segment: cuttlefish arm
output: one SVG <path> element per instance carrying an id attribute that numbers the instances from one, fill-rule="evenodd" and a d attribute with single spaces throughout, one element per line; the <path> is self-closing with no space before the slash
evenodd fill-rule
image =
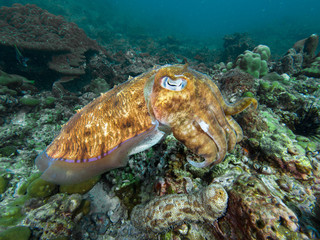
<path id="1" fill-rule="evenodd" d="M 213 92 L 223 108 L 226 115 L 233 115 L 237 114 L 241 112 L 245 109 L 252 104 L 255 110 L 257 108 L 258 104 L 257 100 L 253 98 L 249 97 L 245 97 L 236 102 L 232 104 L 228 104 L 224 99 L 218 87 L 214 84 L 212 80 L 207 78 L 207 83 L 210 87 L 212 92 Z"/>
<path id="2" fill-rule="evenodd" d="M 226 116 L 226 118 L 230 125 L 234 130 L 236 133 L 236 142 L 240 142 L 243 138 L 243 133 L 242 129 L 238 123 L 230 116 Z"/>
<path id="3" fill-rule="evenodd" d="M 193 166 L 198 167 L 205 167 L 211 164 L 216 159 L 218 151 L 217 144 L 213 140 L 208 134 L 204 132 L 199 123 L 195 121 L 183 121 L 179 127 L 172 127 L 172 131 L 175 138 L 182 142 L 186 147 L 195 153 L 205 158 L 205 161 L 201 162 L 195 162 L 189 159 L 188 160 Z M 223 155 L 220 156 L 223 157 Z"/>
<path id="4" fill-rule="evenodd" d="M 237 114 L 241 112 L 245 109 L 252 104 L 255 110 L 257 108 L 258 104 L 257 100 L 253 98 L 249 97 L 244 97 L 237 102 L 233 104 L 225 104 L 224 109 L 226 115 L 233 115 Z"/>

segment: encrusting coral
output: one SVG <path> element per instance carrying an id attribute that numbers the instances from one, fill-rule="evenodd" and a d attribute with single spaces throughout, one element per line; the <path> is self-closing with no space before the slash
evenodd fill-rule
<path id="1" fill-rule="evenodd" d="M 185 222 L 203 222 L 212 223 L 224 214 L 227 206 L 228 196 L 224 188 L 217 184 L 212 184 L 198 192 L 191 194 L 173 194 L 155 198 L 145 204 L 138 205 L 132 209 L 131 220 L 135 227 L 143 231 L 152 231 L 158 233 L 165 231 L 174 226 L 179 225 Z"/>

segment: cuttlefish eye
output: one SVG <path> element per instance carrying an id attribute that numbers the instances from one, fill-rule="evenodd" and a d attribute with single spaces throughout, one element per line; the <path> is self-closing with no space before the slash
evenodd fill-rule
<path id="1" fill-rule="evenodd" d="M 161 87 L 162 87 L 169 90 L 176 91 L 180 91 L 185 88 L 186 84 L 187 86 L 187 81 L 183 78 L 171 79 L 170 77 L 166 76 L 161 79 Z"/>

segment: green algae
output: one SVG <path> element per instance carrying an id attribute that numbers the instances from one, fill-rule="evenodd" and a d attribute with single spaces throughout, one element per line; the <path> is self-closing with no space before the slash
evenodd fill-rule
<path id="1" fill-rule="evenodd" d="M 320 57 L 316 57 L 318 58 L 315 58 L 313 62 L 311 63 L 309 67 L 305 68 L 304 68 L 302 72 L 306 75 L 312 77 L 318 77 L 316 78 L 320 77 Z"/>
<path id="2" fill-rule="evenodd" d="M 27 240 L 29 239 L 31 235 L 31 231 L 30 230 L 28 227 L 20 226 L 15 226 L 17 227 L 13 227 L 2 232 L 0 232 L 0 240 Z"/>
<path id="3" fill-rule="evenodd" d="M 5 206 L 0 209 L 0 225 L 9 226 L 17 224 L 20 221 L 24 218 L 23 214 L 22 209 L 25 203 L 29 198 L 30 197 L 25 195 L 25 196 L 20 197 L 10 202 Z M 9 178 L 10 180 L 12 176 L 8 175 L 0 177 L 3 178 L 7 183 L 5 184 L 8 184 Z"/>
<path id="4" fill-rule="evenodd" d="M 173 239 L 173 237 L 172 230 L 167 232 L 166 231 L 163 235 L 162 233 L 160 239 L 163 240 L 169 240 Z"/>
<path id="5" fill-rule="evenodd" d="M 46 181 L 40 178 L 42 173 L 34 173 L 17 189 L 17 193 L 22 196 L 9 203 L 5 207 L 0 210 L 0 224 L 5 226 L 9 226 L 14 225 L 21 221 L 26 217 L 23 213 L 22 209 L 27 201 L 32 198 L 47 198 L 51 196 L 55 193 L 57 189 L 57 185 Z M 90 201 L 86 200 L 82 201 L 77 204 L 74 203 L 78 201 L 78 199 L 73 199 L 72 194 L 70 201 L 68 201 L 66 206 L 61 205 L 59 210 L 63 211 L 62 208 L 65 208 L 65 211 L 74 211 L 72 206 L 75 205 L 77 209 L 74 216 L 81 213 L 81 216 L 89 213 L 90 209 Z M 97 177 L 92 179 L 84 184 L 79 184 L 78 186 L 72 185 L 69 190 L 70 195 L 71 188 L 73 188 L 73 192 L 77 192 L 84 193 L 91 189 L 91 188 L 101 177 Z M 47 214 L 49 215 L 52 213 L 48 212 Z"/>
<path id="6" fill-rule="evenodd" d="M 7 95 L 16 96 L 18 94 L 17 91 L 10 89 L 6 86 L 0 86 L 0 95 L 4 95 L 9 94 Z"/>
<path id="7" fill-rule="evenodd" d="M 60 236 L 56 238 L 51 239 L 54 240 L 67 240 L 71 239 L 67 236 Z"/>
<path id="8" fill-rule="evenodd" d="M 24 97 L 20 98 L 19 102 L 23 105 L 32 107 L 36 106 L 40 104 L 40 100 L 36 98 L 29 96 L 25 96 L 27 95 L 23 96 Z"/>
<path id="9" fill-rule="evenodd" d="M 17 193 L 22 196 L 16 199 L 10 203 L 0 210 L 0 224 L 7 226 L 14 225 L 26 217 L 22 214 L 22 209 L 26 201 L 32 198 L 42 198 L 47 197 L 53 194 L 56 189 L 56 185 L 48 182 L 40 178 L 41 173 L 32 174 L 17 190 Z"/>
<path id="10" fill-rule="evenodd" d="M 2 194 L 6 191 L 8 183 L 8 180 L 6 179 L 2 176 L 0 176 L 0 194 Z"/>
<path id="11" fill-rule="evenodd" d="M 10 75 L 2 71 L 0 71 L 0 85 L 7 86 L 20 86 L 23 82 L 24 78 L 20 76 L 16 75 Z"/>
<path id="12" fill-rule="evenodd" d="M 50 97 L 47 97 L 44 101 L 45 105 L 49 106 L 54 104 L 56 100 L 56 98 L 54 97 L 48 96 Z"/>
<path id="13" fill-rule="evenodd" d="M 267 111 L 261 111 L 260 114 L 265 121 L 268 127 L 268 132 L 270 132 L 271 133 L 276 131 L 276 132 L 285 134 L 291 139 L 295 139 L 296 137 L 295 135 L 289 128 L 285 127 L 280 127 L 281 123 L 280 125 L 279 119 L 278 119 L 271 113 Z"/>
<path id="14" fill-rule="evenodd" d="M 253 93 L 251 92 L 245 92 L 242 97 L 249 97 L 254 98 L 255 97 Z"/>
<path id="15" fill-rule="evenodd" d="M 0 210 L 0 225 L 7 226 L 11 226 L 16 224 L 24 218 L 22 212 L 22 206 L 16 204 L 16 203 L 13 202 L 2 208 Z"/>
<path id="16" fill-rule="evenodd" d="M 268 127 L 268 131 L 262 132 L 260 136 L 256 135 L 256 138 L 252 139 L 252 138 L 249 139 L 250 143 L 256 141 L 254 142 L 258 142 L 258 147 L 260 151 L 264 153 L 269 160 L 273 159 L 273 163 L 278 165 L 280 161 L 283 166 L 281 168 L 285 171 L 290 171 L 290 173 L 298 175 L 305 174 L 305 176 L 309 176 L 312 170 L 312 166 L 310 160 L 305 155 L 307 149 L 302 145 L 297 143 L 296 139 L 296 135 L 287 127 L 279 122 L 279 119 L 271 113 L 267 111 L 261 111 L 260 115 L 266 123 Z M 253 143 L 251 146 L 255 145 Z"/>
<path id="17" fill-rule="evenodd" d="M 274 227 L 278 238 L 281 239 L 299 240 L 301 240 L 301 234 L 299 232 L 289 231 L 287 226 L 281 225 L 284 223 L 279 222 L 278 225 L 276 224 L 272 226 Z"/>
<path id="18" fill-rule="evenodd" d="M 83 194 L 87 192 L 92 189 L 92 188 L 100 179 L 100 175 L 98 176 L 96 176 L 86 181 L 79 183 L 76 184 L 60 185 L 59 190 L 62 193 L 74 194 L 76 193 Z"/>
<path id="19" fill-rule="evenodd" d="M 299 145 L 304 149 L 307 151 L 313 152 L 316 151 L 318 146 L 317 145 L 315 142 L 311 141 L 310 140 L 309 138 L 302 136 L 297 136 L 296 140 L 297 140 Z"/>
<path id="20" fill-rule="evenodd" d="M 264 90 L 264 91 L 271 92 L 276 92 L 274 91 L 281 92 L 286 92 L 286 89 L 281 85 L 279 81 L 273 81 L 270 85 L 270 82 L 268 81 L 263 80 L 261 81 L 260 82 L 260 88 Z"/>
<path id="21" fill-rule="evenodd" d="M 17 193 L 20 195 L 22 195 L 26 194 L 28 186 L 29 186 L 31 182 L 32 182 L 36 179 L 40 177 L 42 173 L 40 172 L 36 172 L 38 173 L 35 173 L 30 176 L 29 177 L 26 181 L 22 183 L 20 187 L 17 189 Z"/>
<path id="22" fill-rule="evenodd" d="M 27 188 L 27 194 L 29 197 L 33 197 L 40 198 L 51 196 L 53 194 L 57 187 L 57 185 L 46 181 L 40 178 L 35 179 L 37 180 L 32 181 L 28 187 Z"/>

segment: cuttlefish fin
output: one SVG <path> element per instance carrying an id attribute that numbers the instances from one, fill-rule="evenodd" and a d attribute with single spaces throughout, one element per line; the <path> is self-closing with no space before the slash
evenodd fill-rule
<path id="1" fill-rule="evenodd" d="M 112 169 L 121 167 L 127 164 L 129 154 L 143 150 L 148 146 L 144 141 L 146 138 L 150 143 L 154 144 L 163 136 L 162 132 L 159 132 L 156 124 L 155 126 L 144 132 L 128 140 L 123 142 L 112 150 L 100 156 L 87 161 L 81 160 L 71 160 L 55 159 L 48 155 L 46 150 L 41 153 L 36 159 L 35 162 L 40 171 L 43 171 L 41 178 L 47 181 L 58 184 L 72 184 L 82 182 Z"/>
<path id="2" fill-rule="evenodd" d="M 36 159 L 36 164 L 41 172 L 43 171 L 41 178 L 47 181 L 58 184 L 73 184 L 82 182 L 87 180 L 94 176 L 100 175 L 106 171 L 126 165 L 128 157 L 127 156 L 128 152 L 118 148 L 113 152 L 109 155 L 105 156 L 98 160 L 90 162 L 72 163 L 60 160 L 55 160 L 48 156 L 45 151 L 39 155 Z"/>

